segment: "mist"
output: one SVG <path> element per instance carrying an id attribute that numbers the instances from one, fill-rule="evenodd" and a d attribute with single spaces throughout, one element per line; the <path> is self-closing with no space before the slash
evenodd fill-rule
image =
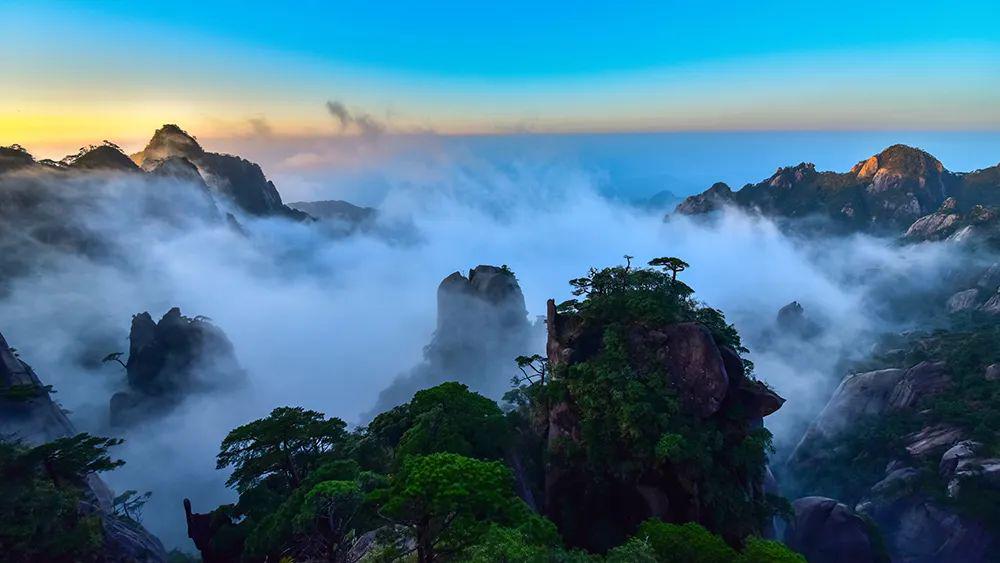
<path id="1" fill-rule="evenodd" d="M 387 170 L 374 229 L 336 238 L 314 225 L 283 220 L 239 217 L 247 236 L 198 212 L 199 187 L 138 176 L 87 175 L 71 186 L 72 221 L 108 243 L 112 251 L 97 258 L 75 250 L 33 249 L 38 266 L 8 280 L 0 305 L 1 331 L 49 385 L 80 430 L 105 435 L 123 434 L 107 425 L 108 398 L 124 384 L 122 370 L 94 359 L 126 348 L 131 315 L 148 310 L 156 320 L 174 305 L 188 315 L 206 315 L 228 335 L 249 378 L 245 386 L 192 396 L 170 414 L 123 432 L 126 443 L 115 452 L 128 463 L 105 477 L 114 490 L 153 490 L 143 522 L 169 546 L 190 549 L 180 500 L 188 496 L 202 513 L 236 498 L 224 485 L 228 472 L 214 470 L 218 444 L 229 430 L 284 405 L 304 406 L 361 425 L 382 389 L 419 362 L 436 326 L 436 287 L 445 276 L 483 264 L 508 265 L 517 275 L 531 321 L 545 312 L 545 300 L 571 298 L 568 281 L 595 267 L 622 263 L 626 253 L 641 263 L 658 256 L 679 256 L 692 266 L 681 275 L 703 303 L 722 310 L 741 332 L 759 376 L 789 401 L 767 421 L 780 449 L 796 439 L 840 379 L 847 356 L 865 354 L 881 331 L 905 329 L 905 319 L 891 318 L 879 304 L 891 293 L 931 291 L 954 267 L 960 256 L 944 243 L 900 247 L 897 242 L 860 235 L 834 239 L 791 237 L 767 220 L 730 210 L 709 221 L 650 213 L 606 197 L 607 173 L 566 159 L 523 156 L 503 163 L 440 145 L 429 159 L 382 160 Z M 774 324 L 778 309 L 795 299 L 823 330 L 810 340 L 783 333 Z M 31 182 L 66 191 L 62 176 L 32 178 Z M 544 351 L 542 335 L 524 355 Z M 150 216 L 150 206 L 167 213 L 169 220 Z"/>

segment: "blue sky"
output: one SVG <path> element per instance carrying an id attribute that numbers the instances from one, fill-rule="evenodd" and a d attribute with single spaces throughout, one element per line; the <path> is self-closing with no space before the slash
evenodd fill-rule
<path id="1" fill-rule="evenodd" d="M 250 119 L 281 135 L 342 134 L 324 111 L 325 100 L 336 100 L 399 131 L 431 129 L 447 133 L 477 133 L 516 130 L 548 131 L 917 129 L 992 130 L 1000 128 L 1000 13 L 996 2 L 650 2 L 646 3 L 436 2 L 401 4 L 377 2 L 306 2 L 301 4 L 173 1 L 168 3 L 8 1 L 0 11 L 0 71 L 10 81 L 0 93 L 0 142 L 13 133 L 32 140 L 68 138 L 95 127 L 111 135 L 128 136 L 156 121 L 178 120 L 216 137 L 251 133 Z"/>

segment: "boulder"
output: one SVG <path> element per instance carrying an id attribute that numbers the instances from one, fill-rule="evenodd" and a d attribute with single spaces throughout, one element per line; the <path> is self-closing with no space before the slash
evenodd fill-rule
<path id="1" fill-rule="evenodd" d="M 653 330 L 632 330 L 629 336 L 629 345 L 632 350 L 657 350 L 655 361 L 668 376 L 673 387 L 677 390 L 681 405 L 701 418 L 706 418 L 718 412 L 729 389 L 729 378 L 723 363 L 722 356 L 709 331 L 702 325 L 695 323 L 680 323 Z"/>
<path id="2" fill-rule="evenodd" d="M 945 424 L 938 424 L 925 427 L 918 431 L 904 437 L 905 449 L 913 458 L 924 458 L 944 449 L 949 448 L 964 438 L 964 432 L 959 428 Z"/>
<path id="3" fill-rule="evenodd" d="M 993 294 L 980 308 L 980 311 L 990 314 L 995 315 L 1000 315 L 1000 292 Z"/>
<path id="4" fill-rule="evenodd" d="M 978 304 L 980 290 L 976 288 L 970 288 L 956 293 L 949 298 L 946 304 L 948 313 L 955 313 L 963 311 L 975 309 Z"/>
<path id="5" fill-rule="evenodd" d="M 875 563 L 878 559 L 877 548 L 870 538 L 868 526 L 865 521 L 848 507 L 832 499 L 814 496 L 797 499 L 791 504 L 794 515 L 785 533 L 784 542 L 792 549 L 804 555 L 809 563 Z"/>
<path id="6" fill-rule="evenodd" d="M 789 463 L 794 464 L 803 463 L 813 456 L 819 446 L 836 438 L 858 421 L 883 414 L 897 385 L 906 374 L 905 370 L 894 368 L 848 375 L 839 385 L 826 405 L 807 430 L 791 455 Z"/>
<path id="7" fill-rule="evenodd" d="M 925 361 L 917 364 L 906 371 L 901 379 L 897 383 L 889 397 L 887 406 L 889 410 L 901 410 L 915 407 L 922 400 L 942 392 L 950 386 L 951 378 L 947 371 L 944 362 L 935 362 Z"/>

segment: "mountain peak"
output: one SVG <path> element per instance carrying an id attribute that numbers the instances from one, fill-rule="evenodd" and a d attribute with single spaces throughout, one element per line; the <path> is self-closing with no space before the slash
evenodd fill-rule
<path id="1" fill-rule="evenodd" d="M 902 144 L 896 144 L 886 148 L 877 154 L 855 165 L 850 171 L 860 179 L 866 179 L 872 177 L 881 170 L 893 172 L 909 176 L 924 176 L 930 174 L 940 174 L 946 171 L 941 162 L 933 156 L 921 149 Z"/>
<path id="2" fill-rule="evenodd" d="M 20 168 L 34 164 L 34 159 L 30 153 L 20 145 L 15 144 L 8 146 L 0 146 L 0 173 Z"/>
<path id="3" fill-rule="evenodd" d="M 140 165 L 147 161 L 157 161 L 173 156 L 180 156 L 188 158 L 200 156 L 204 151 L 195 138 L 175 124 L 165 124 L 155 132 L 143 151 L 132 156 L 134 161 Z"/>
<path id="4" fill-rule="evenodd" d="M 138 167 L 121 149 L 120 147 L 109 141 L 105 141 L 101 144 L 81 148 L 78 153 L 65 157 L 60 163 L 66 167 L 87 170 L 100 170 L 137 171 Z"/>

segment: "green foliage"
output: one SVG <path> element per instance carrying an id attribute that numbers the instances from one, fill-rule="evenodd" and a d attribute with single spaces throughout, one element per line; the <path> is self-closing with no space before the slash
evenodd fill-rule
<path id="1" fill-rule="evenodd" d="M 293 522 L 294 532 L 311 539 L 297 551 L 299 556 L 310 556 L 334 560 L 347 554 L 354 536 L 353 522 L 365 501 L 365 494 L 360 484 L 354 481 L 323 481 L 314 486 L 305 496 L 301 507 Z"/>
<path id="2" fill-rule="evenodd" d="M 0 399 L 4 399 L 16 402 L 25 402 L 55 392 L 51 385 L 23 384 L 15 384 L 0 390 Z"/>
<path id="3" fill-rule="evenodd" d="M 605 563 L 658 563 L 659 561 L 657 554 L 648 540 L 643 538 L 633 537 L 623 544 L 609 551 L 604 559 Z"/>
<path id="4" fill-rule="evenodd" d="M 57 486 L 83 486 L 87 474 L 112 470 L 124 464 L 123 460 L 112 460 L 107 450 L 111 447 L 124 443 L 121 439 L 98 437 L 85 433 L 81 433 L 74 436 L 57 439 L 30 449 L 24 455 L 25 460 L 35 464 L 43 470 L 45 475 Z"/>
<path id="5" fill-rule="evenodd" d="M 720 538 L 696 523 L 669 524 L 653 518 L 642 523 L 634 536 L 623 545 L 609 552 L 606 562 L 649 561 L 660 563 L 806 563 L 804 558 L 779 542 L 750 537 L 741 551 L 736 551 Z"/>
<path id="6" fill-rule="evenodd" d="M 508 427 L 503 413 L 495 402 L 477 393 L 470 391 L 466 385 L 455 382 L 448 382 L 417 392 L 409 403 L 377 416 L 369 426 L 360 446 L 365 453 L 369 467 L 386 470 L 398 465 L 407 456 L 446 452 L 482 459 L 498 459 L 502 457 L 504 448 L 509 442 Z"/>
<path id="7" fill-rule="evenodd" d="M 14 562 L 45 561 L 59 562 L 82 561 L 95 558 L 103 545 L 102 526 L 99 516 L 83 514 L 80 510 L 80 503 L 84 497 L 83 484 L 88 473 L 108 470 L 121 465 L 121 461 L 111 461 L 106 448 L 119 444 L 121 440 L 93 437 L 86 433 L 30 448 L 17 443 L 0 442 L 0 552 L 5 560 Z"/>
<path id="8" fill-rule="evenodd" d="M 411 456 L 404 459 L 400 471 L 392 476 L 389 487 L 374 494 L 373 498 L 381 507 L 381 513 L 414 532 L 419 561 L 432 561 L 439 556 L 457 556 L 478 543 L 495 524 L 519 528 L 529 541 L 538 542 L 552 541 L 556 538 L 553 526 L 531 512 L 513 493 L 511 472 L 500 462 L 479 460 L 449 453 L 437 453 L 425 456 Z"/>
<path id="9" fill-rule="evenodd" d="M 694 523 L 678 524 L 668 524 L 653 518 L 642 523 L 634 536 L 649 543 L 658 561 L 665 563 L 731 563 L 736 557 L 736 552 L 718 536 L 711 533 L 703 527 Z"/>
<path id="10" fill-rule="evenodd" d="M 340 548 L 350 529 L 349 525 L 357 516 L 357 509 L 353 510 L 348 521 L 335 530 L 322 523 L 310 522 L 306 513 L 316 515 L 315 511 L 307 506 L 307 500 L 316 487 L 329 482 L 353 483 L 361 490 L 366 492 L 381 482 L 359 471 L 358 465 L 351 460 L 338 460 L 324 464 L 309 474 L 302 484 L 286 497 L 277 497 L 264 494 L 253 495 L 261 489 L 268 490 L 265 484 L 240 495 L 239 510 L 248 517 L 244 528 L 248 528 L 245 549 L 247 556 L 263 558 L 302 548 L 311 554 L 319 546 Z M 313 508 L 322 508 L 323 492 L 333 486 L 327 485 L 317 490 L 313 497 Z M 325 507 L 332 509 L 336 505 Z"/>
<path id="11" fill-rule="evenodd" d="M 307 474 L 325 460 L 341 456 L 348 446 L 349 436 L 346 430 L 346 423 L 337 418 L 326 419 L 323 414 L 298 407 L 280 407 L 273 410 L 268 417 L 245 424 L 231 431 L 223 441 L 217 459 L 217 469 L 233 467 L 233 472 L 226 483 L 241 492 L 245 491 L 266 480 L 275 486 L 288 490 L 298 487 Z"/>
<path id="12" fill-rule="evenodd" d="M 800 554 L 796 553 L 780 542 L 753 537 L 747 539 L 745 546 L 739 555 L 735 560 L 736 563 L 806 563 L 806 559 Z"/>
<path id="13" fill-rule="evenodd" d="M 126 518 L 134 522 L 141 522 L 142 511 L 145 505 L 152 496 L 152 492 L 148 491 L 141 494 L 134 490 L 127 490 L 113 499 L 113 513 L 122 518 Z"/>
<path id="14" fill-rule="evenodd" d="M 676 257 L 655 258 L 649 262 L 652 268 L 633 268 L 630 264 L 600 269 L 591 268 L 587 276 L 570 280 L 574 295 L 585 299 L 564 302 L 556 309 L 561 313 L 581 315 L 586 320 L 602 324 L 631 323 L 667 324 L 681 322 L 699 322 L 709 329 L 718 344 L 730 346 L 739 351 L 744 351 L 735 328 L 725 322 L 724 316 L 717 310 L 702 306 L 692 299 L 693 290 L 677 278 L 677 273 L 684 270 L 688 265 Z"/>

